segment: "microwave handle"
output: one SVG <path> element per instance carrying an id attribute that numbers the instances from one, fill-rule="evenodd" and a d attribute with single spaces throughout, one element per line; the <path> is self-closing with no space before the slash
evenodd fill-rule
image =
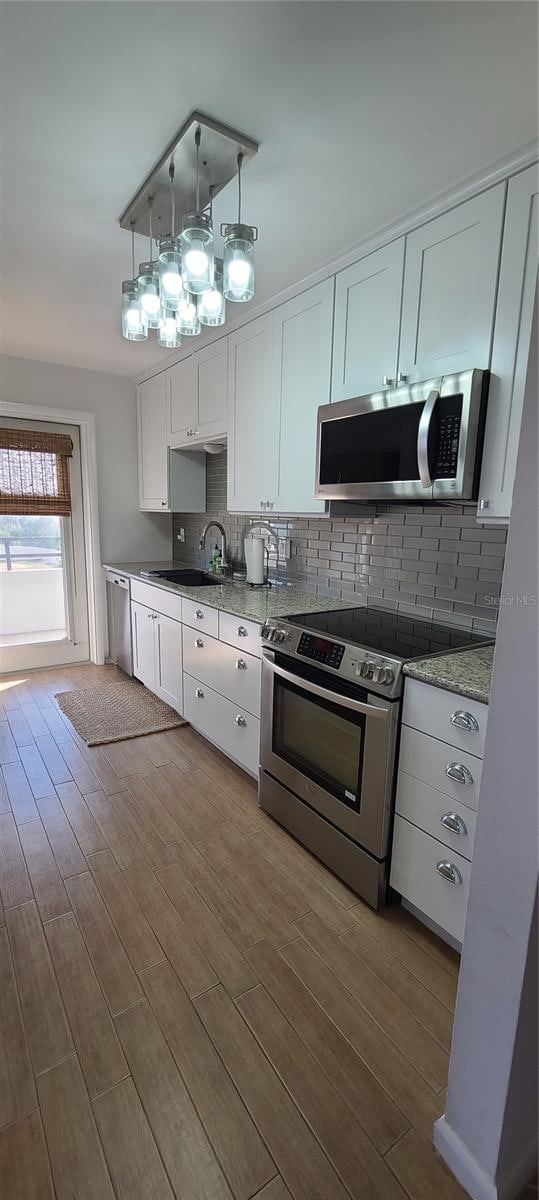
<path id="1" fill-rule="evenodd" d="M 389 713 L 388 709 L 364 703 L 331 691 L 309 681 L 300 676 L 297 676 L 276 664 L 271 656 L 271 651 L 268 655 L 263 649 L 262 654 L 263 661 L 268 664 L 274 674 L 316 696 L 365 715 L 387 719 Z"/>
<path id="2" fill-rule="evenodd" d="M 424 488 L 428 488 L 432 487 L 433 481 L 430 474 L 430 467 L 428 455 L 428 442 L 431 422 L 434 409 L 440 395 L 439 391 L 434 389 L 429 394 L 424 406 L 419 423 L 417 445 L 417 457 L 420 481 Z"/>

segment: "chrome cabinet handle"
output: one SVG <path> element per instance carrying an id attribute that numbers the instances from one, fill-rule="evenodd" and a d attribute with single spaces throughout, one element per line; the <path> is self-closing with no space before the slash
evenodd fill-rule
<path id="1" fill-rule="evenodd" d="M 200 620 L 204 618 L 204 614 L 202 610 L 198 609 L 195 612 L 195 617 Z"/>
<path id="2" fill-rule="evenodd" d="M 245 719 L 242 715 L 238 714 L 234 719 L 235 720 L 235 724 L 239 727 L 246 727 L 247 723 Z"/>
<path id="3" fill-rule="evenodd" d="M 439 390 L 433 389 L 429 394 L 423 408 L 419 422 L 417 444 L 417 458 L 420 480 L 423 487 L 428 488 L 432 486 L 432 479 L 430 473 L 430 469 L 428 455 L 428 440 L 431 422 L 435 406 L 439 398 Z"/>
<path id="4" fill-rule="evenodd" d="M 456 727 L 464 729 L 468 732 L 479 732 L 479 725 L 476 719 L 471 713 L 461 710 L 457 710 L 450 715 L 450 723 Z"/>
<path id="5" fill-rule="evenodd" d="M 462 876 L 458 868 L 448 860 L 441 860 L 436 865 L 436 871 L 440 876 L 453 885 L 462 884 Z"/>
<path id="6" fill-rule="evenodd" d="M 469 786 L 473 784 L 474 781 L 473 776 L 467 767 L 457 762 L 450 762 L 445 769 L 445 775 L 449 778 L 463 785 Z"/>
<path id="7" fill-rule="evenodd" d="M 203 648 L 204 644 L 201 638 L 196 638 L 194 642 L 194 646 L 197 648 Z"/>
<path id="8" fill-rule="evenodd" d="M 267 506 L 265 501 L 261 500 L 260 503 L 261 508 L 265 509 Z"/>
<path id="9" fill-rule="evenodd" d="M 266 503 L 266 507 L 270 509 L 273 509 L 274 505 L 274 502 L 267 501 Z"/>
<path id="10" fill-rule="evenodd" d="M 441 824 L 450 832 L 459 836 L 466 836 L 468 832 L 467 826 L 460 816 L 454 813 L 447 812 L 442 815 L 441 820 Z"/>
<path id="11" fill-rule="evenodd" d="M 388 375 L 384 375 L 383 378 L 383 386 L 388 387 L 392 386 L 394 379 Z"/>
<path id="12" fill-rule="evenodd" d="M 247 665 L 244 659 L 241 658 L 235 661 L 235 668 L 239 670 L 245 670 L 247 669 Z"/>
<path id="13" fill-rule="evenodd" d="M 246 637 L 248 636 L 248 632 L 246 628 L 240 625 L 237 629 L 237 635 L 241 637 Z"/>
<path id="14" fill-rule="evenodd" d="M 195 697 L 198 699 L 204 698 L 204 693 L 202 689 L 198 688 L 195 691 Z"/>
<path id="15" fill-rule="evenodd" d="M 404 373 L 399 371 L 398 376 L 398 383 L 402 384 L 403 383 L 407 382 L 408 378 L 408 376 Z"/>

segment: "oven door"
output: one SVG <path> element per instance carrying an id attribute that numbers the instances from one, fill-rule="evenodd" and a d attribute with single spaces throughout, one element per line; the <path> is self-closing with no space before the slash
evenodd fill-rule
<path id="1" fill-rule="evenodd" d="M 331 680 L 331 688 L 323 672 L 264 649 L 262 661 L 261 767 L 311 807 L 376 857 L 383 858 L 387 851 L 391 817 L 399 704 L 381 698 L 337 680 Z"/>

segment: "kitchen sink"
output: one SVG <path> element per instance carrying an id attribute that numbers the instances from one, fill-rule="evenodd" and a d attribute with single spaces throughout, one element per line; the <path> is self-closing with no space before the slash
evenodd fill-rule
<path id="1" fill-rule="evenodd" d="M 151 573 L 152 577 L 166 580 L 170 582 L 176 583 L 184 587 L 193 587 L 218 586 L 223 582 L 221 578 L 216 577 L 196 569 L 177 569 L 168 571 L 156 571 Z"/>

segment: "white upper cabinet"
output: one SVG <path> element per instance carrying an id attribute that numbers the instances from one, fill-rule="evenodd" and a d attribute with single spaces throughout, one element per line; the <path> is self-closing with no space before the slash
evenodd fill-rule
<path id="1" fill-rule="evenodd" d="M 169 416 L 168 439 L 171 446 L 183 445 L 190 440 L 188 431 L 195 430 L 198 415 L 197 374 L 193 354 L 169 368 L 168 372 L 169 406 Z"/>
<path id="2" fill-rule="evenodd" d="M 264 512 L 275 494 L 275 470 L 278 440 L 273 365 L 273 313 L 269 312 L 228 336 L 228 507 L 230 511 L 250 512 Z"/>
<path id="3" fill-rule="evenodd" d="M 532 166 L 509 181 L 492 358 L 478 516 L 481 521 L 504 521 L 509 518 L 516 465 L 525 380 L 530 347 L 533 309 L 539 256 L 538 242 L 539 212 L 537 166 Z"/>
<path id="4" fill-rule="evenodd" d="M 158 375 L 139 386 L 138 391 L 139 471 L 139 506 L 141 510 L 168 510 L 168 461 L 167 438 L 167 382 L 165 373 Z"/>
<path id="5" fill-rule="evenodd" d="M 413 382 L 465 369 L 489 367 L 494 317 L 505 190 L 502 183 L 424 225 L 407 236 L 399 364 L 399 372 Z"/>
<path id="6" fill-rule="evenodd" d="M 171 367 L 168 372 L 169 386 L 169 427 L 168 432 L 169 444 L 174 447 L 195 445 L 200 442 L 226 436 L 227 422 L 227 339 L 223 338 L 198 351 Z"/>
<path id="7" fill-rule="evenodd" d="M 365 257 L 337 275 L 335 299 L 335 325 L 331 398 L 333 402 L 368 394 L 395 383 L 397 372 L 405 241 L 403 237 Z"/>
<path id="8" fill-rule="evenodd" d="M 329 402 L 331 370 L 334 282 L 332 277 L 275 309 L 273 334 L 278 436 L 274 508 L 281 512 L 322 512 L 325 508 L 325 502 L 314 498 L 317 413 L 318 407 Z"/>

